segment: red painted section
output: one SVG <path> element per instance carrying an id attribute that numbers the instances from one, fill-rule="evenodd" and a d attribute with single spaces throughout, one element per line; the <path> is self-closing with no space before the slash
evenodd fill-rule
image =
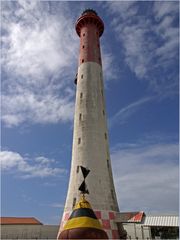
<path id="1" fill-rule="evenodd" d="M 143 212 L 140 212 L 138 213 L 134 216 L 132 220 L 135 222 L 141 222 L 143 216 Z"/>
<path id="2" fill-rule="evenodd" d="M 110 221 L 106 219 L 102 219 L 103 230 L 104 229 L 111 229 L 110 222 Z"/>
<path id="3" fill-rule="evenodd" d="M 64 217 L 64 220 L 67 221 L 69 219 L 70 215 L 70 213 L 66 213 Z"/>
<path id="4" fill-rule="evenodd" d="M 125 222 L 141 222 L 143 217 L 144 217 L 145 213 L 144 215 L 144 212 L 123 212 L 125 213 L 121 213 L 121 217 L 124 221 Z"/>
<path id="5" fill-rule="evenodd" d="M 101 213 L 101 211 L 95 211 L 96 216 L 99 220 L 100 219 L 102 218 Z"/>
<path id="6" fill-rule="evenodd" d="M 40 221 L 33 217 L 26 218 L 22 217 L 1 217 L 0 220 L 0 224 L 3 225 L 43 225 Z"/>
<path id="7" fill-rule="evenodd" d="M 113 212 L 109 212 L 109 219 L 111 220 L 115 219 L 115 213 Z"/>
<path id="8" fill-rule="evenodd" d="M 82 16 L 77 20 L 76 27 L 77 34 L 80 36 L 80 48 L 79 65 L 86 62 L 95 62 L 101 65 L 101 60 L 100 43 L 99 38 L 102 34 L 104 29 L 104 26 L 102 21 L 97 15 L 90 13 L 89 13 Z"/>
<path id="9" fill-rule="evenodd" d="M 112 230 L 112 238 L 115 239 L 119 239 L 119 234 L 118 230 Z"/>
<path id="10" fill-rule="evenodd" d="M 87 24 L 87 26 L 83 26 L 81 29 L 80 42 L 80 52 L 79 61 L 79 65 L 84 62 L 95 62 L 100 64 L 101 66 L 101 56 L 100 51 L 99 36 L 98 36 L 99 34 L 97 30 L 95 25 L 91 24 Z"/>

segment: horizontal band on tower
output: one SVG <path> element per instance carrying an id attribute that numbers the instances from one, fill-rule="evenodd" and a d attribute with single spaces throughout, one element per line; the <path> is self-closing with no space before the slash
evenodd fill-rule
<path id="1" fill-rule="evenodd" d="M 75 209 L 72 213 L 69 219 L 80 217 L 89 217 L 94 219 L 98 219 L 97 218 L 92 209 L 88 208 L 78 208 L 80 209 Z"/>
<path id="2" fill-rule="evenodd" d="M 73 218 L 68 220 L 65 225 L 63 229 L 64 230 L 76 228 L 91 228 L 102 229 L 102 227 L 100 223 L 97 219 L 90 218 L 88 217 L 81 217 L 77 218 Z"/>
<path id="3" fill-rule="evenodd" d="M 108 237 L 105 231 L 101 229 L 97 229 L 88 227 L 89 228 L 76 228 L 68 230 L 63 230 L 60 234 L 58 238 L 59 239 L 66 239 L 64 240 L 71 239 L 77 239 L 77 235 L 78 237 L 78 239 L 84 239 L 82 240 L 91 239 L 108 239 Z"/>

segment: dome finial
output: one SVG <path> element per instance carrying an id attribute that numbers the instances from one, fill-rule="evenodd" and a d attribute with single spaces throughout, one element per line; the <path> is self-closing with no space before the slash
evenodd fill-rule
<path id="1" fill-rule="evenodd" d="M 82 14 L 83 15 L 88 14 L 88 13 L 97 15 L 97 12 L 95 10 L 88 8 L 89 9 L 85 9 Z"/>

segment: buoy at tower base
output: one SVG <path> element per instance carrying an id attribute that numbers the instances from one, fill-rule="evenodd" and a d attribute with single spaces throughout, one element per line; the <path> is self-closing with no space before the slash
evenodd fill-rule
<path id="1" fill-rule="evenodd" d="M 101 224 L 97 218 L 89 202 L 85 199 L 84 195 L 83 195 L 78 203 L 77 203 L 64 227 L 62 231 L 58 236 L 58 240 L 63 239 L 108 239 L 107 233 L 104 231 Z"/>

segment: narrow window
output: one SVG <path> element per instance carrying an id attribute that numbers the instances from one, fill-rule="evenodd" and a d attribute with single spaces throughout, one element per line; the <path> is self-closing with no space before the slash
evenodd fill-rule
<path id="1" fill-rule="evenodd" d="M 79 117 L 80 122 L 82 119 L 82 114 L 80 112 Z"/>
<path id="2" fill-rule="evenodd" d="M 85 46 L 83 44 L 82 48 L 84 49 Z"/>
<path id="3" fill-rule="evenodd" d="M 105 133 L 105 139 L 107 139 L 107 133 Z"/>
<path id="4" fill-rule="evenodd" d="M 109 170 L 109 160 L 107 158 L 107 166 Z"/>
<path id="5" fill-rule="evenodd" d="M 77 82 L 78 74 L 76 74 L 74 81 L 75 84 L 77 84 Z"/>
<path id="6" fill-rule="evenodd" d="M 78 138 L 78 144 L 82 143 L 81 142 L 81 138 Z"/>
<path id="7" fill-rule="evenodd" d="M 111 194 L 114 201 L 114 194 L 112 189 L 111 188 Z"/>
<path id="8" fill-rule="evenodd" d="M 99 58 L 98 58 L 100 62 L 101 60 L 100 56 Z"/>
<path id="9" fill-rule="evenodd" d="M 105 115 L 105 111 L 103 109 L 103 115 Z"/>
<path id="10" fill-rule="evenodd" d="M 83 79 L 83 73 L 81 76 L 81 79 Z"/>
<path id="11" fill-rule="evenodd" d="M 82 100 L 83 94 L 83 93 L 80 93 L 80 97 Z"/>
<path id="12" fill-rule="evenodd" d="M 73 198 L 73 205 L 72 207 L 73 209 L 76 203 L 76 198 Z"/>
<path id="13" fill-rule="evenodd" d="M 82 64 L 84 61 L 84 59 L 82 59 Z"/>
<path id="14" fill-rule="evenodd" d="M 83 33 L 83 36 L 85 36 L 85 33 Z"/>
<path id="15" fill-rule="evenodd" d="M 103 97 L 103 90 L 101 90 L 101 94 Z"/>
<path id="16" fill-rule="evenodd" d="M 79 171 L 79 166 L 77 166 L 76 173 L 80 172 Z"/>

